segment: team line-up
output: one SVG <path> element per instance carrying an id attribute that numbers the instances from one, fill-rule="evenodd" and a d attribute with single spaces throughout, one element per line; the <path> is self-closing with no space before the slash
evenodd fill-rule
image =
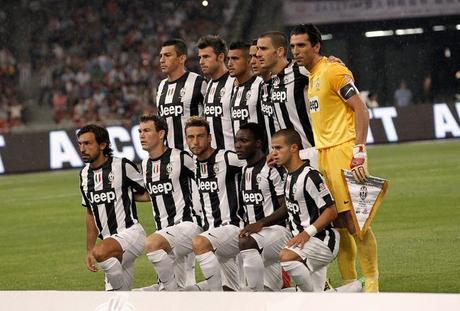
<path id="1" fill-rule="evenodd" d="M 368 176 L 365 142 L 369 121 L 367 106 L 361 100 L 352 74 L 338 58 L 321 56 L 321 33 L 313 24 L 295 26 L 288 37 L 275 31 L 265 33 L 251 43 L 233 42 L 228 46 L 220 36 L 204 36 L 198 42 L 198 55 L 203 76 L 186 70 L 187 46 L 180 38 L 164 42 L 160 52 L 160 67 L 166 78 L 159 83 L 156 96 L 157 114 L 140 117 L 139 136 L 142 147 L 149 155 L 139 168 L 129 160 L 112 156 L 109 135 L 105 128 L 92 124 L 82 127 L 77 134 L 82 158 L 86 164 L 79 174 L 82 205 L 86 207 L 87 246 L 86 267 L 95 273 L 100 268 L 105 274 L 105 289 L 110 290 L 132 290 L 134 260 L 145 253 L 157 273 L 159 283 L 144 289 L 155 290 L 225 290 L 278 291 L 292 284 L 300 291 L 324 291 L 328 265 L 336 258 L 344 285 L 334 290 L 375 292 L 379 290 L 376 240 L 371 227 L 358 239 L 352 220 L 351 205 L 341 171 L 350 168 L 357 182 L 365 182 Z M 156 231 L 147 237 L 137 218 L 136 201 L 151 202 Z M 205 280 L 195 284 L 195 260 L 199 264 Z M 364 277 L 359 278 L 355 266 L 357 256 Z M 287 60 L 288 47 L 292 54 L 293 60 Z"/>

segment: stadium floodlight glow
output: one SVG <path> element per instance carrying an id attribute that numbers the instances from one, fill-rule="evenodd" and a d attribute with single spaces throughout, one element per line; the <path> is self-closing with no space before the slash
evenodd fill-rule
<path id="1" fill-rule="evenodd" d="M 323 41 L 330 40 L 334 37 L 333 36 L 332 34 L 322 34 L 321 37 Z"/>
<path id="2" fill-rule="evenodd" d="M 209 5 L 207 4 L 209 4 L 207 0 L 203 0 L 202 3 L 202 5 L 205 7 Z"/>
<path id="3" fill-rule="evenodd" d="M 369 38 L 373 37 L 377 37 L 392 36 L 394 32 L 391 30 L 379 30 L 375 31 L 371 31 L 365 32 L 365 36 Z"/>
<path id="4" fill-rule="evenodd" d="M 436 25 L 432 27 L 433 31 L 444 31 L 446 30 L 446 26 L 442 25 Z"/>
<path id="5" fill-rule="evenodd" d="M 457 24 L 456 27 L 457 30 L 460 30 L 460 24 Z"/>
<path id="6" fill-rule="evenodd" d="M 424 32 L 422 28 L 409 28 L 407 29 L 398 29 L 395 31 L 396 35 L 407 35 L 418 34 L 422 34 Z"/>

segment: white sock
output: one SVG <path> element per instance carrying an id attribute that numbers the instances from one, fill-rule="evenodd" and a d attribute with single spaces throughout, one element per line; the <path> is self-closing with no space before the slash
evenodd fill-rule
<path id="1" fill-rule="evenodd" d="M 264 290 L 267 291 L 267 290 L 274 291 L 280 291 L 282 287 L 283 283 L 282 276 L 281 266 L 279 262 L 276 262 L 264 268 Z"/>
<path id="2" fill-rule="evenodd" d="M 147 256 L 154 267 L 159 279 L 164 286 L 167 291 L 173 291 L 178 289 L 177 282 L 175 278 L 174 267 L 174 260 L 163 250 L 159 250 L 152 252 L 148 253 Z"/>
<path id="3" fill-rule="evenodd" d="M 114 290 L 127 290 L 124 285 L 123 270 L 122 266 L 118 259 L 114 257 L 111 257 L 104 261 L 99 263 L 99 265 L 104 272 L 108 281 Z"/>
<path id="4" fill-rule="evenodd" d="M 196 255 L 196 259 L 197 259 L 199 263 L 204 276 L 208 284 L 209 290 L 214 291 L 222 291 L 222 281 L 220 268 L 219 263 L 217 258 L 213 252 L 210 251 L 200 255 Z"/>
<path id="5" fill-rule="evenodd" d="M 361 292 L 363 287 L 362 284 L 363 283 L 359 280 L 356 280 L 352 282 L 341 286 L 336 288 L 326 290 L 326 292 Z"/>
<path id="6" fill-rule="evenodd" d="M 255 291 L 264 291 L 264 265 L 262 257 L 257 249 L 247 249 L 240 252 L 243 259 L 243 266 L 247 281 L 248 287 Z"/>
<path id="7" fill-rule="evenodd" d="M 296 261 L 289 261 L 285 262 L 281 262 L 281 265 L 285 271 L 289 274 L 299 288 L 304 292 L 312 292 L 314 288 L 310 278 L 310 272 L 306 266 L 302 262 Z"/>

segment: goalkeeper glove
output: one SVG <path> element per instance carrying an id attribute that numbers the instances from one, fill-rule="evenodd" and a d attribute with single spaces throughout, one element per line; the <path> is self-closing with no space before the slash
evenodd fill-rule
<path id="1" fill-rule="evenodd" d="M 350 166 L 353 175 L 356 181 L 362 183 L 366 181 L 369 176 L 367 165 L 367 156 L 366 149 L 364 144 L 358 144 L 360 145 L 355 145 L 353 148 L 353 155 Z"/>

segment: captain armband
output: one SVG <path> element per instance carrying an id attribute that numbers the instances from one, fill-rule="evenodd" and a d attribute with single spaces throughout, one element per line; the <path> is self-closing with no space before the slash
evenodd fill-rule
<path id="1" fill-rule="evenodd" d="M 356 87 L 353 83 L 354 82 L 348 82 L 347 84 L 342 87 L 339 91 L 341 97 L 346 101 L 348 100 L 355 95 L 359 93 L 357 88 Z"/>

